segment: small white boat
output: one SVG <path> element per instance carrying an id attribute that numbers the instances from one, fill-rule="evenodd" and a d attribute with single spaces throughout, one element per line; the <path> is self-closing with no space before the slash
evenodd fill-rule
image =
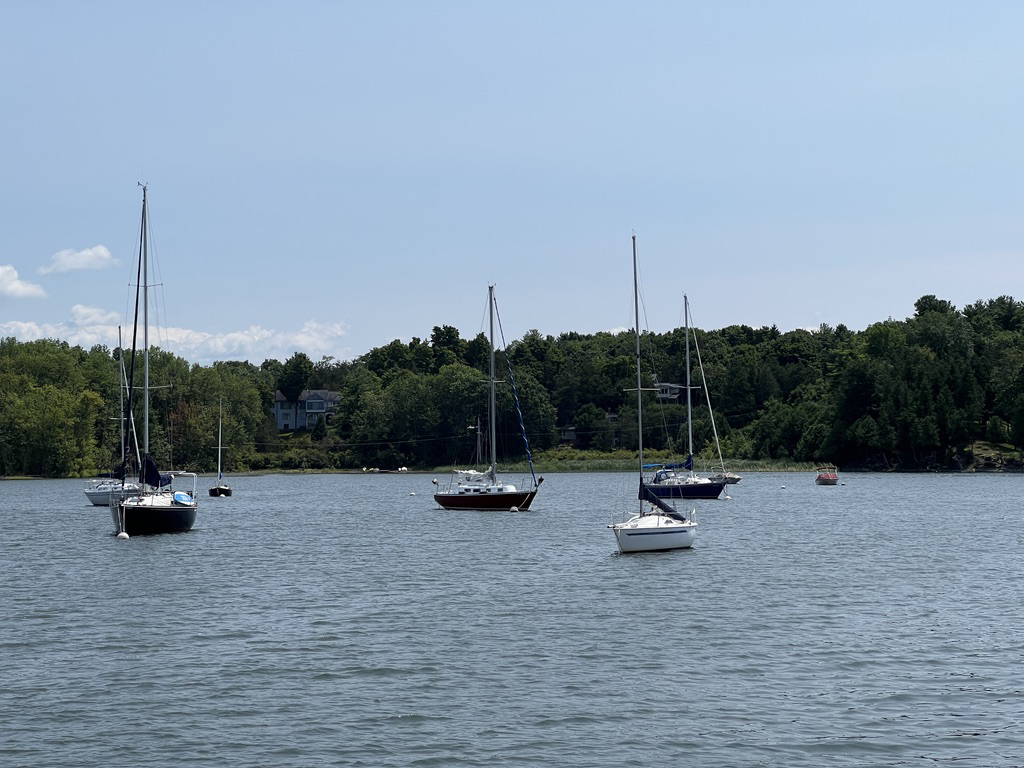
<path id="1" fill-rule="evenodd" d="M 681 514 L 657 496 L 652 495 L 641 480 L 640 491 L 641 510 L 625 522 L 608 525 L 614 532 L 621 553 L 651 552 L 690 548 L 695 540 L 697 523 L 693 519 L 693 510 L 689 516 Z"/>
<path id="2" fill-rule="evenodd" d="M 619 551 L 623 553 L 651 552 L 690 548 L 694 543 L 697 525 L 692 513 L 688 516 L 677 511 L 666 501 L 658 496 L 644 480 L 642 406 L 642 381 L 640 367 L 640 341 L 638 271 L 636 249 L 636 238 L 634 234 L 633 241 L 634 296 L 636 328 L 638 444 L 639 448 L 639 490 L 638 497 L 640 504 L 638 512 L 626 521 L 609 525 L 615 536 Z"/>
<path id="3" fill-rule="evenodd" d="M 742 479 L 742 477 L 732 472 L 726 471 L 722 471 L 710 476 L 710 480 L 724 482 L 727 484 L 738 484 Z"/>
<path id="4" fill-rule="evenodd" d="M 108 506 L 139 492 L 140 488 L 138 484 L 133 482 L 122 483 L 122 481 L 115 479 L 97 479 L 88 481 L 84 491 L 89 501 L 95 506 Z"/>

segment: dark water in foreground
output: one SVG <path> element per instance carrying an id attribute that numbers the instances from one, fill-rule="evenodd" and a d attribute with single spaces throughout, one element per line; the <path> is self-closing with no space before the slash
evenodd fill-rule
<path id="1" fill-rule="evenodd" d="M 697 544 L 692 551 L 619 557 L 607 521 L 632 507 L 632 474 L 548 475 L 532 513 L 451 513 L 434 508 L 429 475 L 231 477 L 234 497 L 202 500 L 196 529 L 188 534 L 116 541 L 108 511 L 87 505 L 80 481 L 0 481 L 4 522 L 0 560 L 0 761 L 3 766 L 928 766 L 1024 766 L 1023 476 L 845 475 L 843 487 L 816 487 L 811 474 L 750 474 L 730 491 L 733 500 L 701 503 Z"/>

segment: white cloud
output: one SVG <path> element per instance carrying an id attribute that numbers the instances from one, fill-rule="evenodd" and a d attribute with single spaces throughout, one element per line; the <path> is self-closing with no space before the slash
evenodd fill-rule
<path id="1" fill-rule="evenodd" d="M 77 326 L 91 326 L 100 325 L 109 326 L 111 325 L 116 326 L 119 322 L 119 316 L 115 312 L 85 305 L 78 304 L 72 307 L 72 322 Z"/>
<path id="2" fill-rule="evenodd" d="M 175 353 L 193 362 L 204 364 L 227 360 L 246 360 L 257 365 L 268 359 L 276 359 L 283 362 L 299 351 L 303 352 L 316 362 L 326 355 L 340 357 L 339 341 L 347 334 L 342 323 L 325 323 L 309 320 L 297 331 L 279 331 L 255 325 L 243 330 L 216 334 L 203 333 L 181 329 L 168 329 L 164 334 L 169 341 L 168 348 Z"/>
<path id="3" fill-rule="evenodd" d="M 342 360 L 350 351 L 340 345 L 347 332 L 342 323 L 324 323 L 309 319 L 300 329 L 279 331 L 254 325 L 243 330 L 220 333 L 211 333 L 176 327 L 166 328 L 150 328 L 150 342 L 193 363 L 209 365 L 217 361 L 240 360 L 259 365 L 266 359 L 285 361 L 297 352 L 304 352 L 315 362 L 328 355 Z M 54 337 L 87 349 L 101 344 L 113 350 L 118 344 L 118 327 L 123 323 L 116 313 L 95 307 L 78 304 L 71 309 L 71 321 L 45 324 L 18 321 L 0 322 L 0 338 L 11 336 L 23 341 Z M 123 345 L 131 345 L 131 328 L 122 328 Z"/>
<path id="4" fill-rule="evenodd" d="M 60 273 L 81 270 L 94 270 L 111 268 L 117 265 L 118 261 L 112 257 L 109 249 L 102 245 L 97 245 L 93 247 L 78 251 L 67 249 L 59 251 L 51 256 L 51 264 L 40 268 L 41 274 Z"/>
<path id="5" fill-rule="evenodd" d="M 46 294 L 42 286 L 21 280 L 16 269 L 9 265 L 0 265 L 0 295 L 8 296 L 16 298 L 45 298 Z"/>

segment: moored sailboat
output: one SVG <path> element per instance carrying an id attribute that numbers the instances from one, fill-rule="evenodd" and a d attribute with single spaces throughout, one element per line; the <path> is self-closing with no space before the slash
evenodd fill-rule
<path id="1" fill-rule="evenodd" d="M 119 409 L 120 461 L 119 470 L 105 473 L 98 478 L 87 482 L 84 492 L 90 503 L 95 506 L 110 506 L 125 498 L 138 492 L 140 488 L 137 483 L 125 481 L 127 448 L 125 422 L 124 394 L 126 385 L 126 374 L 123 355 L 119 355 L 119 386 L 120 400 Z M 118 332 L 118 348 L 122 346 L 120 326 Z"/>
<path id="2" fill-rule="evenodd" d="M 691 548 L 695 540 L 697 524 L 693 518 L 679 512 L 668 503 L 652 492 L 649 485 L 644 482 L 642 396 L 639 311 L 639 295 L 636 238 L 634 234 L 633 243 L 634 296 L 636 331 L 637 412 L 639 471 L 639 511 L 624 522 L 610 524 L 620 552 L 629 553 L 661 551 Z"/>
<path id="3" fill-rule="evenodd" d="M 533 502 L 543 478 L 537 478 L 534 471 L 525 430 L 520 412 L 520 426 L 530 468 L 531 482 L 517 485 L 499 478 L 497 464 L 495 343 L 494 329 L 495 309 L 494 286 L 490 284 L 488 288 L 490 353 L 489 364 L 488 431 L 489 465 L 486 471 L 466 470 L 454 470 L 442 490 L 439 486 L 434 495 L 435 502 L 444 509 L 461 510 L 528 510 Z M 514 393 L 514 380 L 510 382 Z"/>
<path id="4" fill-rule="evenodd" d="M 209 489 L 209 495 L 212 497 L 228 497 L 232 495 L 232 489 L 224 482 L 222 468 L 222 405 L 221 403 L 218 422 L 217 470 L 218 476 L 218 483 Z"/>
<path id="5" fill-rule="evenodd" d="M 149 335 L 148 308 L 149 278 L 148 210 L 147 187 L 141 184 L 143 191 L 142 221 L 140 231 L 140 246 L 135 306 L 135 323 L 128 383 L 128 397 L 126 416 L 134 433 L 134 422 L 130 419 L 133 398 L 140 297 L 142 301 L 143 351 L 143 450 L 139 480 L 140 490 L 110 506 L 118 537 L 190 531 L 195 523 L 198 507 L 196 491 L 197 477 L 193 472 L 161 473 L 150 452 L 149 435 Z M 191 477 L 192 483 L 191 491 L 173 490 L 174 476 Z"/>
<path id="6" fill-rule="evenodd" d="M 686 412 L 688 439 L 688 455 L 684 462 L 672 464 L 656 464 L 645 467 L 656 471 L 645 482 L 653 494 L 661 498 L 704 499 L 718 499 L 729 479 L 723 477 L 707 477 L 695 474 L 693 463 L 693 443 L 690 348 L 690 317 L 688 299 L 684 293 L 684 310 L 686 342 L 685 346 L 686 394 Z M 717 430 L 715 436 L 716 448 L 718 445 Z M 721 453 L 719 448 L 719 460 L 721 463 Z"/>

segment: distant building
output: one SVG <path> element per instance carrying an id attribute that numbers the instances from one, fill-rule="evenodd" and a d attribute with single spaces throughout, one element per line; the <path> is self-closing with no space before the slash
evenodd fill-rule
<path id="1" fill-rule="evenodd" d="M 326 390 L 304 390 L 301 394 L 297 405 L 288 401 L 279 389 L 275 394 L 274 413 L 275 423 L 279 431 L 286 431 L 298 429 L 313 429 L 320 418 L 324 418 L 325 422 L 329 423 L 338 407 L 340 398 L 337 392 Z"/>
<path id="2" fill-rule="evenodd" d="M 684 400 L 683 396 L 686 391 L 686 385 L 670 383 L 660 382 L 657 384 L 658 390 L 655 398 L 659 404 L 680 404 Z"/>

